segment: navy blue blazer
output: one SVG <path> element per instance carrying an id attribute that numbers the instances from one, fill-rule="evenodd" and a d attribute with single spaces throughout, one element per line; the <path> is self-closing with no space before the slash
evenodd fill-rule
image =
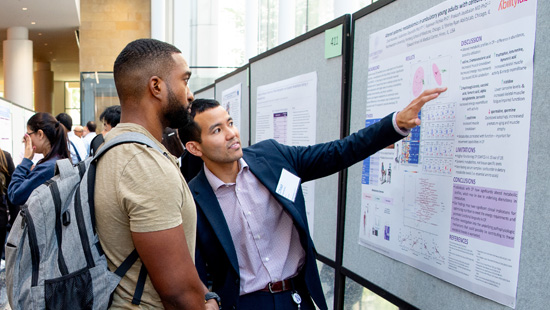
<path id="1" fill-rule="evenodd" d="M 320 309 L 328 309 L 322 289 L 316 262 L 316 251 L 308 227 L 303 193 L 300 186 L 293 202 L 275 192 L 283 168 L 301 178 L 301 183 L 327 176 L 346 168 L 364 159 L 383 148 L 403 138 L 393 127 L 392 113 L 380 121 L 341 140 L 309 146 L 301 146 L 293 147 L 280 144 L 274 140 L 266 140 L 244 149 L 243 156 L 251 171 L 290 215 L 299 233 L 301 243 L 306 253 L 305 263 L 301 271 L 312 299 Z M 238 309 L 238 303 L 240 286 L 239 281 L 240 277 L 237 256 L 227 223 L 216 197 L 202 169 L 189 185 L 197 206 L 197 232 L 196 265 L 200 276 L 205 284 L 211 281 L 213 291 L 220 295 L 223 309 Z"/>

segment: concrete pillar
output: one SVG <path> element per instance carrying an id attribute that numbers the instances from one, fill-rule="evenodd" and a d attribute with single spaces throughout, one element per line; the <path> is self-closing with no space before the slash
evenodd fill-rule
<path id="1" fill-rule="evenodd" d="M 28 40 L 28 29 L 24 27 L 10 27 L 7 31 L 7 40 L 3 41 L 4 87 L 4 98 L 34 111 L 33 104 L 33 45 L 32 41 Z"/>
<path id="2" fill-rule="evenodd" d="M 258 53 L 258 31 L 259 27 L 258 14 L 259 7 L 258 4 L 258 0 L 246 0 L 246 15 L 245 19 L 246 25 L 245 29 L 246 43 L 246 59 L 254 58 Z"/>
<path id="3" fill-rule="evenodd" d="M 295 38 L 295 22 L 296 18 L 295 14 L 296 10 L 296 5 L 295 0 L 280 0 L 279 3 L 278 29 L 278 43 L 279 45 L 288 41 Z"/>
<path id="4" fill-rule="evenodd" d="M 43 112 L 52 113 L 52 107 L 54 88 L 54 74 L 51 70 L 51 66 L 50 63 L 44 62 L 36 62 L 36 70 L 34 73 L 34 92 L 35 112 Z"/>

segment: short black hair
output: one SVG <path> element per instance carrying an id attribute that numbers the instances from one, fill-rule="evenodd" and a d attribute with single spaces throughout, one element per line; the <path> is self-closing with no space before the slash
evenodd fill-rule
<path id="1" fill-rule="evenodd" d="M 97 127 L 96 123 L 92 121 L 88 121 L 86 125 L 86 128 L 87 126 L 89 132 L 95 132 L 97 128 Z"/>
<path id="2" fill-rule="evenodd" d="M 99 119 L 103 122 L 103 121 L 108 124 L 113 128 L 117 126 L 120 121 L 121 113 L 121 106 L 119 105 L 114 105 L 106 108 L 100 115 Z"/>
<path id="3" fill-rule="evenodd" d="M 72 127 L 72 118 L 69 114 L 65 113 L 59 113 L 56 117 L 57 121 L 64 125 L 67 131 L 71 131 Z"/>
<path id="4" fill-rule="evenodd" d="M 196 115 L 210 109 L 220 106 L 220 103 L 214 99 L 195 99 L 190 105 L 190 115 L 193 120 L 189 122 L 187 126 L 177 129 L 181 140 L 184 145 L 190 141 L 195 141 L 201 143 L 201 130 L 198 124 L 194 120 L 195 115 Z"/>
<path id="5" fill-rule="evenodd" d="M 171 71 L 170 67 L 174 65 L 173 54 L 182 52 L 178 48 L 168 43 L 153 39 L 139 39 L 129 43 L 121 52 L 116 59 L 114 64 L 113 73 L 116 88 L 121 102 L 129 98 L 139 98 L 146 88 L 145 86 L 150 77 L 155 76 L 162 78 L 164 74 Z"/>

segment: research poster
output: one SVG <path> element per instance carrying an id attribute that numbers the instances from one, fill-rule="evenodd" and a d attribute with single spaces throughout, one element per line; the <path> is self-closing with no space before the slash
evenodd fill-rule
<path id="1" fill-rule="evenodd" d="M 256 142 L 268 139 L 274 139 L 280 143 L 293 146 L 305 146 L 315 144 L 316 128 L 317 84 L 317 72 L 313 72 L 258 87 L 257 92 L 256 133 Z M 314 211 L 315 181 L 310 181 L 302 185 L 306 206 L 306 210 L 310 231 L 313 236 L 314 228 Z"/>
<path id="2" fill-rule="evenodd" d="M 10 108 L 11 104 L 4 101 L 0 98 L 0 149 L 8 152 L 13 155 L 12 144 L 12 130 L 11 113 Z"/>
<path id="3" fill-rule="evenodd" d="M 359 243 L 365 246 L 481 296 L 510 307 L 515 308 L 524 209 L 533 77 L 533 64 L 537 0 L 468 0 L 464 1 L 447 1 L 409 19 L 369 36 L 369 56 L 366 125 L 372 124 L 391 112 L 400 110 L 425 90 L 436 87 L 448 87 L 447 92 L 425 105 L 420 112 L 421 125 L 413 129 L 409 136 L 366 159 L 363 163 Z"/>
<path id="4" fill-rule="evenodd" d="M 233 119 L 235 125 L 240 132 L 241 130 L 241 108 L 242 96 L 241 83 L 227 89 L 222 92 L 222 100 L 221 104 L 224 109 L 230 114 Z"/>

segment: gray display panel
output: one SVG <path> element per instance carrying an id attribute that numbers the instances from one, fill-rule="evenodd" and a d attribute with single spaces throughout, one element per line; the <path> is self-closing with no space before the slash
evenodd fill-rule
<path id="1" fill-rule="evenodd" d="M 240 125 L 240 135 L 242 146 L 245 147 L 250 145 L 250 95 L 248 83 L 248 66 L 246 66 L 216 80 L 215 85 L 215 98 L 221 103 L 223 99 L 222 95 L 224 91 L 238 84 L 241 84 L 241 102 Z"/>
<path id="2" fill-rule="evenodd" d="M 194 98 L 197 99 L 216 99 L 215 94 L 215 84 L 211 84 L 211 85 L 205 87 L 201 89 L 194 92 Z"/>
<path id="3" fill-rule="evenodd" d="M 253 58 L 250 62 L 251 142 L 255 142 L 256 131 L 257 91 L 258 87 L 316 71 L 317 76 L 316 143 L 326 142 L 339 139 L 341 134 L 341 108 L 343 104 L 343 63 L 345 59 L 341 56 L 325 59 L 325 30 L 334 28 L 350 19 L 340 18 L 291 41 L 263 55 Z M 309 223 L 315 227 L 313 237 L 317 253 L 335 261 L 338 199 L 338 173 L 315 181 L 314 223 Z"/>
<path id="4" fill-rule="evenodd" d="M 547 175 L 550 171 L 547 161 L 550 142 L 547 138 L 547 118 L 549 108 L 546 102 L 550 95 L 546 83 L 549 67 L 548 58 L 541 56 L 547 53 L 546 44 L 542 39 L 548 36 L 550 26 L 546 17 L 550 12 L 550 5 L 543 1 L 538 1 L 533 90 L 530 137 L 529 149 L 525 206 L 517 294 L 516 309 L 544 309 L 549 295 L 547 289 L 550 283 L 545 272 L 550 252 L 550 231 L 547 226 L 550 218 L 546 210 L 549 199 Z M 510 308 L 467 291 L 430 275 L 410 266 L 368 249 L 358 244 L 359 228 L 358 219 L 361 215 L 361 177 L 362 163 L 352 166 L 348 171 L 346 214 L 343 266 L 378 287 L 420 309 L 510 309 Z M 395 1 L 355 20 L 354 25 L 353 73 L 351 100 L 351 132 L 363 127 L 365 123 L 367 93 L 366 89 L 369 64 L 369 35 L 393 25 L 424 11 L 442 2 L 438 0 L 427 1 Z"/>

